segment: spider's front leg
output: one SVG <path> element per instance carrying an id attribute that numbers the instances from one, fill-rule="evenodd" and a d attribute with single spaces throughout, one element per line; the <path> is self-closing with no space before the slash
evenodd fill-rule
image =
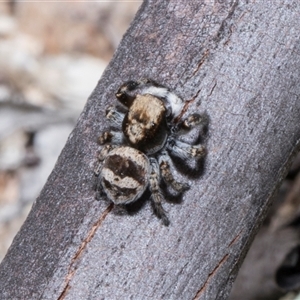
<path id="1" fill-rule="evenodd" d="M 162 205 L 162 200 L 163 202 L 164 198 L 162 195 L 162 192 L 159 186 L 160 178 L 160 174 L 159 167 L 157 162 L 155 158 L 150 158 L 150 167 L 149 184 L 153 202 L 155 212 L 157 216 L 161 219 L 162 219 L 164 225 L 168 226 L 170 222 Z"/>
<path id="2" fill-rule="evenodd" d="M 159 158 L 159 164 L 162 177 L 166 183 L 166 184 L 171 186 L 174 190 L 180 193 L 181 193 L 189 189 L 189 185 L 187 183 L 183 183 L 179 182 L 174 178 L 172 173 L 170 169 L 170 162 L 171 160 L 167 152 L 165 150 Z"/>

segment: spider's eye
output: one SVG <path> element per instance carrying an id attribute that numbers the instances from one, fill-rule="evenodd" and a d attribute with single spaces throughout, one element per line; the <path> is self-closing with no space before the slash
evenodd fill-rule
<path id="1" fill-rule="evenodd" d="M 120 102 L 127 107 L 130 107 L 131 106 L 134 99 L 134 97 L 130 97 L 130 96 L 123 92 L 117 92 L 115 95 Z"/>
<path id="2" fill-rule="evenodd" d="M 126 98 L 126 95 L 122 92 L 117 92 L 115 95 L 119 101 L 123 102 Z"/>
<path id="3" fill-rule="evenodd" d="M 128 91 L 132 91 L 132 90 L 136 89 L 136 88 L 138 85 L 138 83 L 134 81 L 130 81 L 128 82 L 127 83 L 127 87 Z"/>

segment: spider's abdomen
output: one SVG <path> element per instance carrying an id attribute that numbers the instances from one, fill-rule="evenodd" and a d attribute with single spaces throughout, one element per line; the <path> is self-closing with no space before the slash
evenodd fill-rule
<path id="1" fill-rule="evenodd" d="M 154 153 L 160 150 L 164 145 L 167 137 L 166 114 L 166 108 L 163 102 L 159 99 L 153 96 L 148 94 L 144 95 L 137 95 L 124 118 L 122 128 L 123 132 L 130 144 L 134 147 L 139 149 L 148 154 Z"/>
<path id="2" fill-rule="evenodd" d="M 104 191 L 110 200 L 116 204 L 126 204 L 137 200 L 144 192 L 148 184 L 149 165 L 149 161 L 145 154 L 133 148 L 125 146 L 121 146 L 112 150 L 107 156 L 104 161 L 101 173 L 101 184 Z"/>

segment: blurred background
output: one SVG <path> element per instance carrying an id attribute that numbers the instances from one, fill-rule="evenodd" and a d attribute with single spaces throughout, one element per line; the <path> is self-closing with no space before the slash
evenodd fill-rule
<path id="1" fill-rule="evenodd" d="M 0 261 L 2 260 L 15 235 L 24 221 L 34 200 L 36 199 L 48 177 L 87 99 L 95 87 L 142 1 L 62 2 L 28 2 L 8 1 L 0 4 Z"/>
<path id="2" fill-rule="evenodd" d="M 142 1 L 56 2 L 28 2 L 9 1 L 0 3 L 0 263 L 47 179 L 88 97 L 92 92 Z M 300 157 L 297 157 L 276 199 L 243 264 L 231 294 L 230 300 L 300 300 L 298 293 L 300 285 Z"/>

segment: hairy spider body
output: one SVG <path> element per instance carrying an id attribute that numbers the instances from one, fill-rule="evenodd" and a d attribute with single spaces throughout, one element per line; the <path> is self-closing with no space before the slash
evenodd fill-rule
<path id="1" fill-rule="evenodd" d="M 131 146 L 139 149 L 147 154 L 153 154 L 160 150 L 165 144 L 168 134 L 168 130 L 166 122 L 166 109 L 163 102 L 159 99 L 151 95 L 147 94 L 148 95 L 137 95 L 128 112 L 125 116 L 122 125 L 122 129 L 124 134 Z"/>
<path id="2" fill-rule="evenodd" d="M 177 193 L 181 193 L 189 188 L 189 184 L 179 182 L 175 179 L 171 171 L 171 160 L 169 152 L 185 161 L 196 160 L 205 157 L 206 151 L 204 145 L 192 145 L 179 140 L 179 136 L 186 133 L 194 127 L 207 125 L 207 119 L 204 115 L 194 114 L 190 115 L 181 122 L 177 123 L 175 119 L 181 114 L 184 104 L 182 99 L 165 87 L 149 79 L 142 79 L 138 81 L 129 81 L 125 83 L 117 90 L 116 97 L 127 109 L 125 113 L 117 110 L 114 106 L 106 111 L 106 117 L 120 129 L 116 131 L 110 130 L 102 133 L 99 139 L 100 144 L 106 144 L 101 150 L 99 158 L 100 163 L 94 173 L 100 178 L 100 186 L 110 200 L 116 204 L 127 204 L 138 200 L 148 187 L 151 193 L 155 211 L 158 217 L 162 219 L 164 224 L 168 226 L 169 222 L 162 204 L 164 200 L 160 185 L 161 179 Z"/>
<path id="3" fill-rule="evenodd" d="M 144 192 L 148 184 L 150 164 L 146 155 L 138 150 L 127 146 L 119 146 L 110 151 L 104 159 L 101 174 L 101 185 L 108 198 L 116 204 L 127 204 L 136 201 Z"/>

